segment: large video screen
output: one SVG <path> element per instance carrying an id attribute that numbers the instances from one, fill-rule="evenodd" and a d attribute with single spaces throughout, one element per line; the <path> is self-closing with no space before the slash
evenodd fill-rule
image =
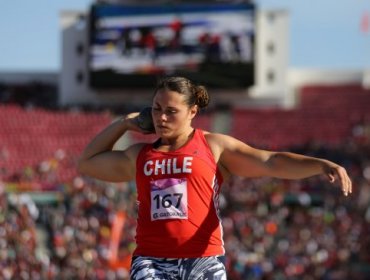
<path id="1" fill-rule="evenodd" d="M 89 55 L 88 67 L 91 87 L 104 89 L 113 88 L 149 88 L 154 86 L 160 77 L 172 75 L 184 76 L 209 87 L 218 88 L 237 89 L 249 87 L 254 84 L 255 6 L 249 3 L 227 4 L 193 4 L 139 5 L 97 4 L 93 5 L 91 11 L 91 19 Z"/>

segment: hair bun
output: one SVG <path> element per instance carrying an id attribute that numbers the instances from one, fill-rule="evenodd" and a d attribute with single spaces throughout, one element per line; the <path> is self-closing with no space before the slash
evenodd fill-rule
<path id="1" fill-rule="evenodd" d="M 200 85 L 198 86 L 194 86 L 195 93 L 194 91 L 195 97 L 195 104 L 198 105 L 199 108 L 204 108 L 208 106 L 210 99 L 207 91 L 205 87 Z"/>

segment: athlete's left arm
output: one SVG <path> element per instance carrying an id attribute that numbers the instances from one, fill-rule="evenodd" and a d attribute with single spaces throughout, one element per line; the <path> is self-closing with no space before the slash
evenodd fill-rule
<path id="1" fill-rule="evenodd" d="M 232 137 L 221 134 L 212 134 L 207 137 L 211 147 L 218 146 L 218 162 L 232 174 L 245 177 L 257 177 L 266 176 L 285 179 L 301 179 L 321 174 L 325 174 L 332 183 L 338 180 L 341 186 L 343 193 L 347 195 L 352 192 L 352 184 L 345 168 L 335 163 L 325 159 L 307 156 L 289 152 L 278 152 L 256 149 Z"/>

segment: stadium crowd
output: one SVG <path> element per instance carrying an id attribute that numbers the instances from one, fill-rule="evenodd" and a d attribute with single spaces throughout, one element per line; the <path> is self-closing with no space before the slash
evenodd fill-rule
<path id="1" fill-rule="evenodd" d="M 279 180 L 267 178 L 259 179 L 247 179 L 236 177 L 223 186 L 223 193 L 220 199 L 224 231 L 228 276 L 230 280 L 281 279 L 320 279 L 337 280 L 342 279 L 363 280 L 370 278 L 370 161 L 370 139 L 362 136 L 334 148 L 315 143 L 300 147 L 291 147 L 294 151 L 316 156 L 322 156 L 339 162 L 348 169 L 355 187 L 351 197 L 343 197 L 339 190 L 318 177 L 297 181 Z M 131 253 L 134 249 L 136 196 L 134 184 L 113 184 L 76 176 L 71 182 L 64 182 L 63 195 L 53 204 L 36 206 L 26 195 L 13 193 L 6 195 L 5 184 L 1 184 L 0 208 L 0 279 L 129 279 L 128 275 Z M 112 238 L 116 213 L 124 213 L 125 220 L 117 245 Z M 40 230 L 45 233 L 46 241 L 43 247 L 39 237 Z M 18 176 L 15 180 L 30 180 L 30 176 Z M 26 174 L 38 174 L 25 169 Z"/>

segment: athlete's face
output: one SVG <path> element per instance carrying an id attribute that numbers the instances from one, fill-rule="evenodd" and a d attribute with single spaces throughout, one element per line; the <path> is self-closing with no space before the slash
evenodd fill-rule
<path id="1" fill-rule="evenodd" d="M 162 137 L 176 137 L 182 133 L 186 133 L 189 128 L 191 128 L 191 121 L 196 114 L 197 110 L 196 105 L 190 108 L 185 101 L 185 96 L 174 91 L 163 90 L 159 90 L 155 95 L 153 99 L 153 109 L 152 113 L 153 119 L 156 129 L 156 133 Z"/>

